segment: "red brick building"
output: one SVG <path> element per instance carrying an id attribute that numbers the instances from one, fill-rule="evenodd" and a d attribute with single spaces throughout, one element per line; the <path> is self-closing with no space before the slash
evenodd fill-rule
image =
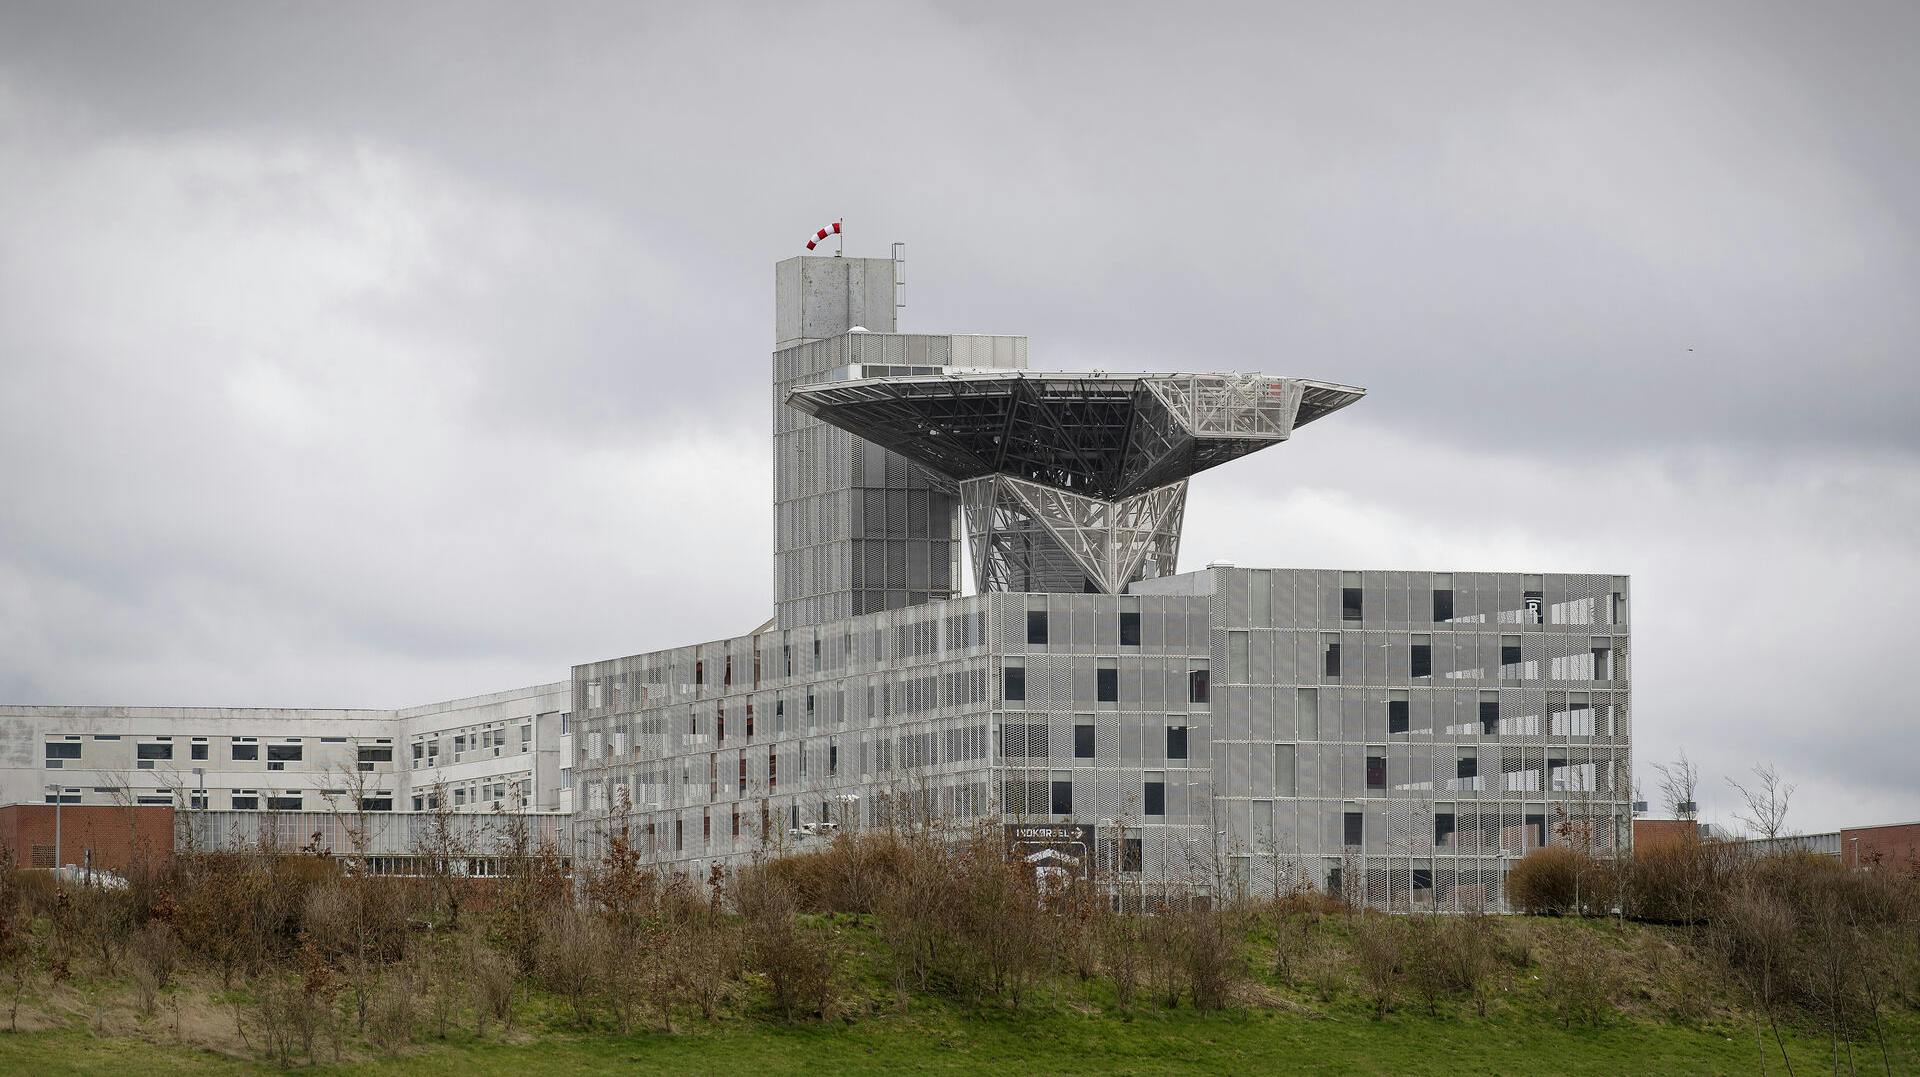
<path id="1" fill-rule="evenodd" d="M 1848 866 L 1880 866 L 1920 873 L 1920 821 L 1901 824 L 1843 828 L 1839 832 L 1841 861 Z"/>
<path id="2" fill-rule="evenodd" d="M 174 842 L 173 807 L 157 806 L 61 805 L 58 810 L 59 850 L 56 860 L 56 806 L 51 804 L 19 804 L 0 807 L 0 848 L 10 849 L 16 865 L 47 868 L 62 864 L 86 865 L 122 873 L 138 854 L 159 862 L 171 858 Z"/>
<path id="3" fill-rule="evenodd" d="M 1676 845 L 1698 838 L 1699 824 L 1691 820 L 1653 819 L 1634 819 L 1633 824 L 1633 840 L 1635 849 L 1646 850 Z"/>

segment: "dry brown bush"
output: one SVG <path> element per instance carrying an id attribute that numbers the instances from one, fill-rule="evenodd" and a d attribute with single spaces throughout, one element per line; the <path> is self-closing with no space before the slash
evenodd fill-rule
<path id="1" fill-rule="evenodd" d="M 154 1012 L 157 995 L 171 985 L 179 955 L 179 941 L 172 927 L 164 921 L 152 920 L 136 933 L 128 945 L 129 973 L 135 985 L 139 1012 L 149 1016 Z"/>
<path id="2" fill-rule="evenodd" d="M 1515 908 L 1534 915 L 1576 915 L 1582 911 L 1582 884 L 1587 876 L 1597 875 L 1592 857 L 1565 846 L 1546 846 L 1534 850 L 1509 868 L 1505 883 L 1508 902 Z"/>

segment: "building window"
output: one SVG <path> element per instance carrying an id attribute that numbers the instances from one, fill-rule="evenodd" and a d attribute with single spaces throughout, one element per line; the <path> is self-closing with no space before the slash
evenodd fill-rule
<path id="1" fill-rule="evenodd" d="M 1185 725 L 1170 725 L 1166 732 L 1166 754 L 1168 759 L 1188 759 L 1188 731 Z"/>
<path id="2" fill-rule="evenodd" d="M 1189 703 L 1208 703 L 1210 699 L 1210 674 L 1208 668 L 1198 668 L 1190 671 L 1189 678 Z"/>
<path id="3" fill-rule="evenodd" d="M 82 756 L 82 744 L 76 743 L 47 742 L 45 746 L 45 759 L 57 769 L 62 761 L 69 760 L 79 760 Z"/>
<path id="4" fill-rule="evenodd" d="M 301 795 L 268 796 L 267 801 L 267 810 L 282 811 L 298 811 L 302 810 L 303 801 Z"/>
<path id="5" fill-rule="evenodd" d="M 173 745 L 169 743 L 144 743 L 136 745 L 136 759 L 145 761 L 160 760 L 171 760 L 173 756 Z"/>
<path id="6" fill-rule="evenodd" d="M 194 760 L 208 760 L 208 744 L 204 743 L 195 743 L 190 746 L 190 757 Z"/>
<path id="7" fill-rule="evenodd" d="M 1543 592 L 1539 590 L 1526 590 L 1523 595 L 1523 623 L 1538 625 L 1543 623 Z"/>
<path id="8" fill-rule="evenodd" d="M 1051 814 L 1058 815 L 1067 815 L 1072 813 L 1072 781 L 1051 781 Z"/>
<path id="9" fill-rule="evenodd" d="M 230 803 L 233 810 L 259 810 L 259 799 L 257 794 L 237 792 L 231 795 Z M 420 806 L 416 802 L 416 809 Z"/>
<path id="10" fill-rule="evenodd" d="M 1143 814 L 1147 816 L 1165 816 L 1165 784 L 1163 780 L 1156 780 L 1144 782 L 1144 803 Z"/>
<path id="11" fill-rule="evenodd" d="M 1454 616 L 1454 591 L 1450 588 L 1435 588 L 1432 593 L 1432 620 L 1436 623 L 1443 623 L 1450 622 Z"/>
<path id="12" fill-rule="evenodd" d="M 1430 637 L 1423 635 L 1413 636 L 1410 644 L 1409 657 L 1410 677 L 1415 678 L 1426 678 L 1432 676 L 1432 652 Z"/>
<path id="13" fill-rule="evenodd" d="M 1336 637 L 1323 637 L 1323 676 L 1329 679 L 1341 677 L 1341 644 Z"/>
<path id="14" fill-rule="evenodd" d="M 1483 699 L 1479 700 L 1479 718 L 1483 735 L 1494 735 L 1498 733 L 1500 718 L 1500 705 L 1497 699 Z"/>
<path id="15" fill-rule="evenodd" d="M 1142 839 L 1137 837 L 1128 837 L 1122 839 L 1121 848 L 1121 861 L 1120 868 L 1121 872 L 1136 873 L 1142 871 L 1143 856 Z"/>
<path id="16" fill-rule="evenodd" d="M 360 798 L 360 806 L 362 811 L 391 811 L 393 807 L 391 794 L 382 793 Z"/>
<path id="17" fill-rule="evenodd" d="M 1074 758 L 1090 759 L 1095 757 L 1095 727 L 1091 724 L 1077 724 L 1074 728 Z"/>
<path id="18" fill-rule="evenodd" d="M 391 763 L 393 756 L 393 748 L 389 746 L 359 746 L 357 750 L 358 762 L 364 764 L 383 763 L 381 762 Z"/>
<path id="19" fill-rule="evenodd" d="M 1141 633 L 1141 614 L 1137 611 L 1121 611 L 1119 615 L 1119 642 L 1121 646 L 1139 646 Z"/>
<path id="20" fill-rule="evenodd" d="M 1096 700 L 1100 702 L 1117 702 L 1118 698 L 1117 669 L 1109 666 L 1096 669 Z"/>
<path id="21" fill-rule="evenodd" d="M 1358 847 L 1363 844 L 1364 828 L 1363 813 L 1356 811 L 1351 811 L 1343 813 L 1343 844 L 1348 847 Z"/>
<path id="22" fill-rule="evenodd" d="M 1361 587 L 1342 587 L 1342 621 L 1362 621 L 1363 599 L 1363 592 Z"/>
<path id="23" fill-rule="evenodd" d="M 1383 753 L 1378 755 L 1368 755 L 1365 760 L 1365 768 L 1366 788 L 1370 791 L 1385 791 L 1387 784 L 1387 762 Z"/>
<path id="24" fill-rule="evenodd" d="M 1003 671 L 1003 699 L 1007 701 L 1025 701 L 1025 686 L 1024 667 L 1009 665 Z"/>
<path id="25" fill-rule="evenodd" d="M 1477 779 L 1477 756 L 1471 755 L 1462 755 L 1457 759 L 1456 768 L 1456 778 L 1461 779 Z"/>
<path id="26" fill-rule="evenodd" d="M 1048 613 L 1043 610 L 1027 610 L 1026 639 L 1028 644 L 1043 646 L 1048 643 Z"/>
<path id="27" fill-rule="evenodd" d="M 1434 837 L 1433 842 L 1435 846 L 1445 848 L 1450 847 L 1455 831 L 1455 815 L 1450 812 L 1437 812 L 1434 817 Z"/>
<path id="28" fill-rule="evenodd" d="M 1503 666 L 1511 666 L 1519 664 L 1522 660 L 1520 640 L 1518 636 L 1503 636 L 1501 643 L 1501 656 L 1500 661 Z"/>
<path id="29" fill-rule="evenodd" d="M 1388 733 L 1408 733 L 1410 728 L 1409 701 L 1397 699 L 1388 701 Z"/>

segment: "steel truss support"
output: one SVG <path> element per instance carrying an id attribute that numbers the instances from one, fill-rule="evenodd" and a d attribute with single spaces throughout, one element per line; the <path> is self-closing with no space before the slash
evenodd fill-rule
<path id="1" fill-rule="evenodd" d="M 960 492 L 978 589 L 984 591 L 1071 593 L 1120 593 L 1133 581 L 1172 574 L 1175 570 L 1187 485 L 1184 479 L 1116 500 L 1095 498 L 1004 475 L 993 475 L 961 482 Z"/>

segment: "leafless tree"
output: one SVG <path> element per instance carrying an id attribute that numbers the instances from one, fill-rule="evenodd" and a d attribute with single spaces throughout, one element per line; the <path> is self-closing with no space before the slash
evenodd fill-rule
<path id="1" fill-rule="evenodd" d="M 1796 786 L 1785 781 L 1779 770 L 1770 763 L 1753 767 L 1754 782 L 1750 786 L 1728 777 L 1727 781 L 1741 797 L 1746 807 L 1745 813 L 1736 813 L 1736 819 L 1757 835 L 1770 841 L 1776 841 L 1786 834 L 1786 822 L 1790 801 Z"/>
<path id="2" fill-rule="evenodd" d="M 1699 769 L 1682 750 L 1673 763 L 1654 763 L 1654 768 L 1661 776 L 1662 802 L 1670 818 L 1692 820 L 1698 815 L 1697 794 L 1699 782 Z"/>

